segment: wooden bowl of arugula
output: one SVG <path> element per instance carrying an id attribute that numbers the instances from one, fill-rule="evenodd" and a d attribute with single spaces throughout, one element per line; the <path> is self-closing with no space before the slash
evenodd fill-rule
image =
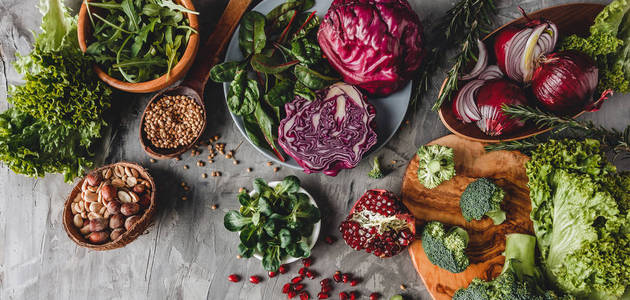
<path id="1" fill-rule="evenodd" d="M 79 14 L 77 32 L 80 49 L 95 60 L 94 70 L 99 78 L 116 89 L 134 93 L 149 93 L 165 88 L 183 78 L 193 63 L 199 46 L 199 25 L 196 12 L 191 0 L 159 0 L 155 1 L 139 0 L 124 0 L 119 3 L 102 0 L 85 0 L 81 6 Z"/>

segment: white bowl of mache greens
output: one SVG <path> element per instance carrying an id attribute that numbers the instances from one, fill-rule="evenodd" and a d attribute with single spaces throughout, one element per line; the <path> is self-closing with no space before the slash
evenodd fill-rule
<path id="1" fill-rule="evenodd" d="M 251 216 L 252 222 L 268 221 L 273 214 L 265 216 L 260 212 L 264 209 L 265 205 L 261 205 L 260 199 L 276 198 L 276 201 L 286 201 L 283 203 L 292 203 L 293 208 L 295 203 L 303 203 L 297 207 L 306 207 L 305 213 L 311 209 L 307 203 L 315 207 L 320 220 L 313 224 L 311 233 L 307 237 L 301 234 L 299 238 L 295 236 L 297 231 L 289 229 L 288 220 L 286 225 L 281 227 L 279 231 L 284 229 L 289 230 L 292 234 L 292 242 L 289 244 L 295 244 L 297 248 L 297 253 L 304 253 L 303 257 L 294 257 L 287 253 L 280 258 L 279 264 L 285 264 L 295 262 L 301 258 L 310 256 L 310 251 L 316 244 L 321 228 L 321 214 L 317 205 L 311 194 L 299 185 L 299 179 L 294 176 L 289 176 L 281 181 L 272 181 L 268 183 L 259 178 L 254 181 L 254 188 L 251 192 L 240 194 L 238 199 L 241 204 L 239 211 L 242 215 L 247 212 L 248 201 L 256 201 L 258 198 L 258 204 L 255 209 L 259 212 L 259 216 L 255 218 L 256 212 Z M 292 224 L 300 224 L 301 218 L 310 218 L 305 215 L 297 214 L 288 214 L 296 218 L 288 218 L 297 221 Z M 262 261 L 265 255 L 258 250 L 253 250 L 252 256 Z M 244 230 L 238 231 L 240 241 L 238 248 L 243 247 L 242 236 Z M 263 266 L 266 270 L 265 263 L 263 260 Z M 282 197 L 276 197 L 280 193 Z M 259 197 L 262 191 L 263 196 Z M 228 214 L 226 214 L 226 224 Z M 244 253 L 239 249 L 239 253 Z M 302 212 L 302 210 L 295 210 L 297 211 Z M 311 213 L 306 215 L 313 215 Z M 247 255 L 242 256 L 247 257 Z"/>

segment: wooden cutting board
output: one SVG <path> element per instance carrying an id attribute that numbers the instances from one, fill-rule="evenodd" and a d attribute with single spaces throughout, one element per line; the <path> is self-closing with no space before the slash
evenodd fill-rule
<path id="1" fill-rule="evenodd" d="M 449 225 L 457 225 L 467 230 L 470 240 L 467 251 L 471 264 L 463 273 L 453 274 L 430 263 L 424 252 L 420 239 L 410 245 L 409 252 L 415 267 L 428 290 L 436 300 L 451 299 L 455 291 L 466 286 L 475 278 L 487 280 L 495 277 L 500 274 L 504 261 L 503 253 L 505 246 L 505 235 L 509 233 L 524 233 L 533 234 L 533 226 L 529 216 L 531 209 L 529 190 L 526 185 L 528 181 L 524 165 L 530 158 L 518 152 L 498 151 L 486 153 L 482 143 L 472 141 L 453 135 L 449 135 L 428 143 L 447 146 L 454 149 L 457 175 L 452 179 L 431 190 L 424 187 L 417 179 L 418 159 L 416 155 L 409 164 L 405 173 L 402 186 L 402 200 L 417 219 L 418 234 L 426 222 L 436 220 Z M 507 220 L 502 224 L 497 226 L 487 217 L 479 221 L 466 222 L 461 213 L 459 206 L 460 195 L 469 183 L 480 177 L 491 178 L 507 192 L 501 208 L 507 213 Z"/>

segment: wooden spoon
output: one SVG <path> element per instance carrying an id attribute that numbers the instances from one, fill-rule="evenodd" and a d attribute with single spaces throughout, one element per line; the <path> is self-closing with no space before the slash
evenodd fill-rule
<path id="1" fill-rule="evenodd" d="M 205 87 L 210 75 L 210 71 L 221 59 L 221 55 L 230 39 L 242 16 L 253 0 L 230 0 L 211 35 L 198 53 L 192 68 L 180 85 L 165 90 L 154 95 L 145 109 L 143 114 L 139 132 L 142 146 L 146 153 L 150 156 L 159 159 L 173 158 L 185 152 L 195 145 L 203 133 L 207 124 L 205 103 L 203 98 Z M 203 124 L 201 129 L 193 141 L 189 145 L 183 146 L 173 149 L 164 149 L 153 146 L 146 136 L 143 129 L 144 120 L 148 109 L 153 102 L 165 96 L 175 96 L 180 95 L 189 97 L 202 107 L 203 115 Z"/>

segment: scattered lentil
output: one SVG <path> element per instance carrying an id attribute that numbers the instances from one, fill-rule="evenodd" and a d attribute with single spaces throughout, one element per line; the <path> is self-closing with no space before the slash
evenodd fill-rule
<path id="1" fill-rule="evenodd" d="M 246 171 L 248 172 L 252 172 L 252 168 L 247 168 Z"/>
<path id="2" fill-rule="evenodd" d="M 182 196 L 181 199 L 182 201 L 186 201 L 188 198 L 186 196 Z"/>
<path id="3" fill-rule="evenodd" d="M 160 148 L 171 149 L 188 145 L 195 139 L 201 130 L 203 123 L 203 115 L 202 108 L 190 97 L 179 95 L 175 96 L 167 95 L 152 103 L 147 110 L 143 125 L 143 129 L 147 137 L 153 146 Z"/>
<path id="4" fill-rule="evenodd" d="M 151 158 L 150 161 L 151 163 L 155 163 L 157 161 L 155 159 Z"/>
<path id="5" fill-rule="evenodd" d="M 215 204 L 213 204 L 211 207 L 212 210 L 215 210 L 219 207 Z"/>
<path id="6" fill-rule="evenodd" d="M 202 175 L 202 178 L 207 178 L 207 174 L 206 173 L 202 173 L 201 177 Z"/>
<path id="7" fill-rule="evenodd" d="M 273 170 L 275 172 L 277 172 L 281 169 L 279 167 L 275 167 Z"/>
<path id="8" fill-rule="evenodd" d="M 204 162 L 200 160 L 200 161 L 197 162 L 197 165 L 200 167 L 202 167 L 206 164 Z"/>
<path id="9" fill-rule="evenodd" d="M 239 163 L 239 161 L 237 160 L 233 160 L 233 164 L 236 165 L 240 164 Z"/>
<path id="10" fill-rule="evenodd" d="M 400 287 L 401 290 L 406 290 L 407 289 L 405 285 L 403 284 L 401 284 Z"/>
<path id="11" fill-rule="evenodd" d="M 184 165 L 184 169 L 189 169 L 189 166 L 188 165 Z"/>

